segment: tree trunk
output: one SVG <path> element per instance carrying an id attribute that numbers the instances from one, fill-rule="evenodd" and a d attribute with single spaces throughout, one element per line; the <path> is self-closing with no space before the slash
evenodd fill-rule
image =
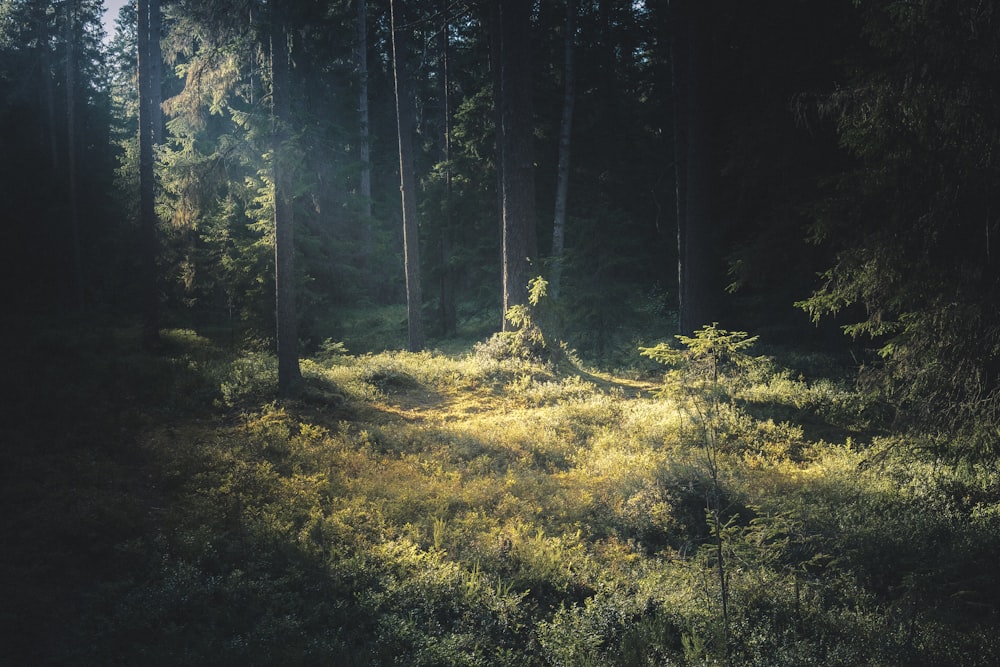
<path id="1" fill-rule="evenodd" d="M 406 58 L 406 36 L 402 27 L 401 4 L 398 0 L 390 0 L 390 12 L 393 62 L 400 168 L 400 185 L 403 223 L 404 267 L 406 288 L 408 331 L 408 347 L 410 351 L 421 351 L 424 346 L 424 335 L 421 315 L 422 297 L 421 291 L 419 249 L 417 226 L 416 184 L 413 157 L 413 134 L 415 119 L 414 99 L 409 85 L 410 73 L 404 66 Z"/>
<path id="2" fill-rule="evenodd" d="M 502 185 L 503 211 L 502 263 L 503 269 L 503 307 L 505 314 L 510 307 L 528 303 L 528 282 L 531 278 L 532 262 L 537 254 L 537 237 L 534 214 L 535 194 L 532 160 L 533 112 L 531 94 L 530 18 L 532 4 L 530 0 L 506 0 L 499 3 L 500 31 L 500 57 L 503 181 Z M 508 325 L 505 318 L 504 329 Z"/>
<path id="3" fill-rule="evenodd" d="M 700 326 L 716 320 L 716 304 L 718 296 L 717 259 L 713 237 L 715 223 L 712 202 L 713 161 L 709 122 L 710 109 L 705 88 L 703 24 L 700 15 L 704 10 L 695 0 L 672 0 L 673 29 L 673 61 L 676 199 L 678 224 L 678 307 L 680 332 L 689 336 Z"/>
<path id="4" fill-rule="evenodd" d="M 360 186 L 362 213 L 364 219 L 366 252 L 370 254 L 371 250 L 371 175 L 370 152 L 370 119 L 369 108 L 368 73 L 367 10 L 367 0 L 358 0 L 358 43 L 359 94 L 360 146 L 359 151 L 361 163 Z"/>
<path id="5" fill-rule="evenodd" d="M 502 249 L 503 227 L 503 191 L 504 171 L 503 167 L 504 155 L 503 142 L 502 93 L 503 83 L 502 78 L 500 24 L 500 16 L 501 0 L 493 0 L 489 5 L 488 24 L 487 29 L 490 59 L 490 71 L 492 87 L 495 154 L 495 186 L 497 223 L 495 240 Z M 506 329 L 506 318 L 501 312 L 501 326 Z M 500 277 L 503 286 L 502 269 Z M 502 250 L 501 252 L 501 268 L 502 266 Z"/>
<path id="6" fill-rule="evenodd" d="M 286 397 L 295 395 L 302 386 L 298 355 L 297 320 L 295 296 L 293 204 L 288 176 L 289 162 L 285 154 L 289 140 L 287 125 L 290 119 L 288 34 L 282 0 L 276 0 L 272 5 L 270 42 L 272 89 L 272 160 L 274 194 L 276 326 L 279 396 Z"/>
<path id="7" fill-rule="evenodd" d="M 441 318 L 443 331 L 445 336 L 453 335 L 457 330 L 457 316 L 455 294 L 455 273 L 452 262 L 452 241 L 453 231 L 452 227 L 451 204 L 452 181 L 450 164 L 451 156 L 451 140 L 450 75 L 449 67 L 450 45 L 450 22 L 448 12 L 449 0 L 443 0 L 442 15 L 443 14 L 441 68 L 442 103 L 443 158 L 445 165 L 445 199 L 443 207 L 440 248 L 442 267 L 440 285 Z"/>
<path id="8" fill-rule="evenodd" d="M 551 256 L 551 273 L 549 285 L 549 296 L 556 301 L 560 294 L 565 242 L 565 227 L 568 192 L 572 126 L 575 97 L 574 47 L 576 24 L 576 0 L 567 0 L 564 42 L 564 97 L 562 110 L 557 169 L 557 180 Z"/>
<path id="9" fill-rule="evenodd" d="M 367 0 L 357 0 L 357 24 L 359 85 L 358 100 L 359 124 L 359 149 L 360 171 L 359 187 L 361 236 L 361 253 L 360 266 L 362 273 L 366 278 L 366 287 L 372 292 L 375 288 L 374 275 L 370 267 L 374 253 L 374 235 L 372 213 L 371 156 L 371 141 L 369 95 L 368 32 Z"/>

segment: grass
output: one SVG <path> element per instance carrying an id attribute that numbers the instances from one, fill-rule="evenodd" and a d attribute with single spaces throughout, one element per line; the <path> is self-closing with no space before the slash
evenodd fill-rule
<path id="1" fill-rule="evenodd" d="M 730 382 L 734 406 L 716 424 L 728 443 L 719 458 L 726 523 L 721 534 L 731 606 L 728 627 L 722 625 L 716 544 L 705 516 L 711 481 L 698 428 L 680 395 L 657 396 L 654 382 L 500 356 L 487 344 L 465 352 L 350 354 L 335 348 L 302 363 L 307 388 L 300 400 L 273 402 L 274 362 L 265 352 L 231 355 L 187 331 L 169 332 L 167 352 L 154 358 L 139 353 L 135 331 L 73 337 L 62 331 L 36 341 L 19 370 L 40 372 L 36 394 L 15 404 L 3 477 L 3 534 L 20 536 L 0 549 L 8 599 L 0 661 L 12 664 L 665 665 L 768 665 L 995 664 L 998 659 L 995 555 L 1000 547 L 1000 476 L 993 465 L 955 469 L 926 460 L 876 421 L 871 405 L 834 379 L 798 377 L 771 361 Z"/>

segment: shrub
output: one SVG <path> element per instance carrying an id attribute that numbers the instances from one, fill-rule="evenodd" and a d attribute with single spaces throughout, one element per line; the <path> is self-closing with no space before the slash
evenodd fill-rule
<path id="1" fill-rule="evenodd" d="M 249 352 L 232 361 L 221 382 L 220 389 L 224 405 L 231 407 L 245 407 L 259 403 L 276 392 L 278 374 L 276 357 L 263 352 Z"/>

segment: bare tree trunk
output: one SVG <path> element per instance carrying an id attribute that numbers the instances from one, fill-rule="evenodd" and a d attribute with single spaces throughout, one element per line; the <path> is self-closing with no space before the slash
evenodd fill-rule
<path id="1" fill-rule="evenodd" d="M 294 223 L 291 187 L 288 181 L 288 160 L 285 154 L 288 140 L 287 125 L 290 119 L 290 103 L 288 87 L 289 65 L 288 37 L 283 0 L 276 0 L 272 5 L 270 42 L 272 86 L 272 161 L 274 193 L 276 329 L 278 365 L 278 388 L 280 397 L 294 396 L 300 389 L 302 380 L 298 356 L 297 317 L 295 299 L 294 244 Z"/>
<path id="2" fill-rule="evenodd" d="M 685 290 L 686 285 L 685 270 L 687 265 L 685 256 L 686 236 L 686 204 L 685 200 L 687 125 L 684 119 L 684 106 L 683 102 L 686 91 L 686 64 L 687 42 L 683 27 L 679 24 L 682 17 L 682 10 L 679 5 L 686 0 L 671 0 L 669 14 L 671 25 L 670 58 L 673 110 L 673 132 L 675 201 L 677 228 L 676 244 L 677 250 L 677 290 L 678 328 L 680 332 L 688 335 L 693 332 L 686 311 L 688 305 Z"/>
<path id="3" fill-rule="evenodd" d="M 443 331 L 446 336 L 455 334 L 457 328 L 457 317 L 455 295 L 455 272 L 452 265 L 452 228 L 451 203 L 452 179 L 450 166 L 451 154 L 451 113 L 449 57 L 450 53 L 450 21 L 448 11 L 449 0 L 442 0 L 442 13 L 443 19 L 442 38 L 441 70 L 443 129 L 443 157 L 445 165 L 445 199 L 443 210 L 440 247 L 442 267 L 440 286 L 441 316 Z"/>
<path id="4" fill-rule="evenodd" d="M 704 87 L 703 54 L 704 47 L 700 14 L 704 11 L 695 0 L 672 0 L 673 31 L 673 52 L 675 139 L 675 166 L 677 197 L 678 237 L 678 307 L 680 332 L 689 335 L 700 326 L 715 320 L 717 295 L 716 252 L 713 247 L 714 213 L 712 203 L 712 155 L 707 94 Z"/>
<path id="5" fill-rule="evenodd" d="M 532 4 L 530 0 L 506 0 L 500 3 L 500 55 L 503 174 L 503 256 L 503 306 L 505 314 L 511 306 L 528 303 L 528 282 L 531 278 L 532 262 L 537 256 L 537 236 L 534 213 L 535 193 L 532 160 L 533 111 L 531 98 L 530 57 L 530 21 Z"/>
<path id="6" fill-rule="evenodd" d="M 368 79 L 368 64 L 367 53 L 368 49 L 367 32 L 367 0 L 358 0 L 358 44 L 359 92 L 360 141 L 360 153 L 361 165 L 360 186 L 362 202 L 362 210 L 366 233 L 366 252 L 370 253 L 371 236 L 370 219 L 372 214 L 371 205 L 370 127 Z"/>
<path id="7" fill-rule="evenodd" d="M 369 290 L 374 289 L 374 276 L 370 268 L 372 257 L 375 253 L 375 237 L 372 216 L 372 169 L 371 146 L 371 116 L 368 103 L 368 0 L 358 0 L 358 130 L 359 156 L 361 160 L 361 175 L 358 195 L 361 200 L 361 268 Z"/>
<path id="8" fill-rule="evenodd" d="M 496 209 L 497 215 L 496 240 L 502 249 L 503 227 L 503 203 L 504 157 L 503 124 L 502 108 L 503 88 L 502 67 L 502 44 L 500 32 L 502 0 L 493 0 L 489 5 L 489 18 L 488 33 L 494 118 L 496 187 Z M 506 329 L 505 313 L 501 313 L 501 327 Z M 501 249 L 501 289 L 503 284 L 502 253 Z"/>
<path id="9" fill-rule="evenodd" d="M 406 38 L 402 24 L 401 8 L 399 0 L 391 0 L 390 5 L 393 62 L 400 166 L 400 183 L 403 225 L 404 265 L 406 288 L 408 328 L 408 347 L 410 351 L 418 351 L 424 348 L 424 334 L 421 314 L 422 302 L 420 274 L 419 245 L 417 227 L 416 181 L 414 171 L 412 137 L 415 119 L 414 100 L 409 84 L 409 72 L 403 67 L 406 56 Z"/>
<path id="10" fill-rule="evenodd" d="M 553 299 L 558 299 L 560 294 L 565 242 L 565 228 L 568 193 L 572 127 L 575 95 L 574 47 L 576 24 L 576 0 L 567 0 L 564 42 L 564 95 L 559 142 L 559 152 L 557 168 L 557 181 L 552 243 L 549 294 Z"/>
<path id="11" fill-rule="evenodd" d="M 371 146 L 369 90 L 368 39 L 368 23 L 367 0 L 357 0 L 357 24 L 359 87 L 358 97 L 360 180 L 359 185 L 361 240 L 360 266 L 362 273 L 366 278 L 366 285 L 370 291 L 374 290 L 374 275 L 370 268 L 375 251 L 372 212 L 371 157 Z"/>

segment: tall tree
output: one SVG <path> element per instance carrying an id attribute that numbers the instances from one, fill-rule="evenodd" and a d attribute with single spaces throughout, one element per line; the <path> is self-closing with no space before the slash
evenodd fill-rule
<path id="1" fill-rule="evenodd" d="M 575 0 L 567 0 L 564 33 L 564 91 L 560 127 L 558 154 L 556 194 L 553 224 L 549 294 L 554 300 L 559 298 L 564 257 L 566 215 L 569 183 L 572 127 L 575 98 L 575 76 L 574 59 L 577 9 Z"/>
<path id="2" fill-rule="evenodd" d="M 139 206 L 143 279 L 143 342 L 148 347 L 155 347 L 159 342 L 160 302 L 156 265 L 159 247 L 155 204 L 154 143 L 160 123 L 158 106 L 160 81 L 157 77 L 158 68 L 152 63 L 159 52 L 159 35 L 152 32 L 153 25 L 159 26 L 159 19 L 152 20 L 151 13 L 159 10 L 159 0 L 137 0 L 137 68 L 139 128 L 139 178 L 140 202 Z"/>
<path id="3" fill-rule="evenodd" d="M 289 34 L 285 0 L 272 0 L 270 10 L 271 103 L 272 123 L 272 169 L 275 240 L 275 292 L 279 395 L 286 397 L 294 395 L 300 388 L 302 379 L 300 371 L 295 282 L 295 263 L 293 189 L 290 180 L 291 161 L 289 155 L 291 111 L 289 81 Z"/>
<path id="4" fill-rule="evenodd" d="M 537 233 L 535 225 L 535 188 L 533 168 L 533 118 L 530 39 L 532 1 L 528 0 L 498 0 L 496 12 L 499 18 L 499 54 L 500 88 L 498 97 L 501 121 L 502 207 L 503 224 L 502 245 L 502 288 L 504 313 L 513 305 L 528 304 L 528 283 L 531 277 L 532 263 L 537 257 Z M 503 325 L 506 330 L 508 324 L 505 320 Z"/>
<path id="5" fill-rule="evenodd" d="M 449 0 L 442 0 L 441 14 L 442 18 L 441 36 L 440 77 L 442 104 L 442 155 L 444 166 L 444 199 L 442 210 L 441 234 L 439 247 L 441 256 L 442 268 L 440 275 L 440 307 L 443 333 L 447 336 L 455 333 L 457 326 L 457 319 L 453 254 L 453 225 L 451 205 L 452 193 L 451 141 L 452 125 L 450 70 L 450 32 L 451 28 Z"/>
<path id="6" fill-rule="evenodd" d="M 712 111 L 707 87 L 706 52 L 707 44 L 706 5 L 698 0 L 671 0 L 673 33 L 672 50 L 674 97 L 675 176 L 677 215 L 678 279 L 678 307 L 680 332 L 689 334 L 702 325 L 713 321 L 719 285 L 717 259 L 713 236 L 716 221 L 713 206 L 712 182 L 714 177 L 714 166 L 710 121 Z"/>
<path id="7" fill-rule="evenodd" d="M 411 351 L 418 351 L 424 348 L 424 335 L 421 312 L 422 304 L 416 194 L 416 181 L 414 167 L 413 135 L 416 115 L 413 94 L 410 84 L 412 74 L 406 66 L 408 60 L 406 26 L 401 15 L 401 3 L 397 0 L 390 0 L 392 55 L 399 153 L 400 186 L 403 226 L 404 265 L 406 289 L 408 331 L 408 346 Z"/>
<path id="8" fill-rule="evenodd" d="M 372 193 L 371 184 L 371 147 L 369 101 L 368 29 L 367 8 L 367 0 L 358 0 L 358 61 L 359 81 L 358 98 L 360 146 L 361 171 L 360 182 L 362 211 L 366 232 L 366 251 L 371 253 L 371 217 L 372 213 L 371 202 Z"/>

